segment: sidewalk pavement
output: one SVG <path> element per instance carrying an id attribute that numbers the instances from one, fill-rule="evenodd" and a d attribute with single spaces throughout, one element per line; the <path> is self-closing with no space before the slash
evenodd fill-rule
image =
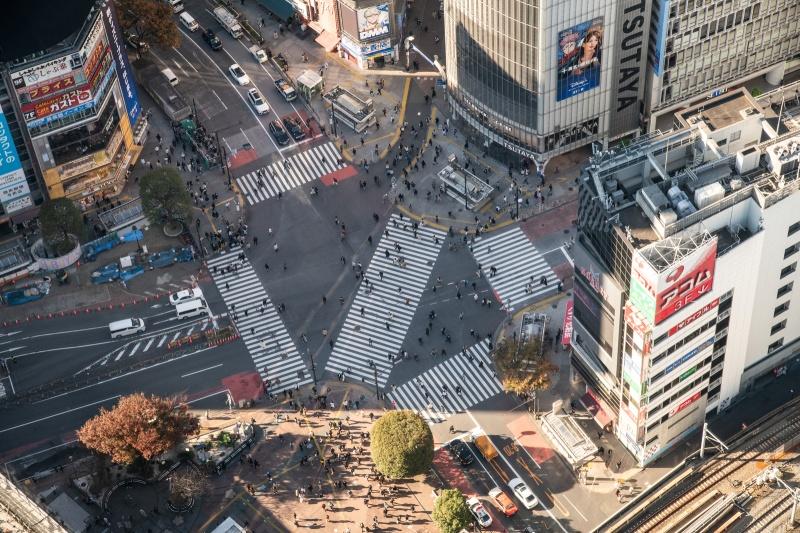
<path id="1" fill-rule="evenodd" d="M 205 531 L 229 516 L 255 530 L 313 530 L 362 532 L 360 524 L 385 530 L 405 528 L 421 531 L 430 530 L 430 515 L 433 503 L 429 496 L 431 488 L 422 479 L 404 480 L 382 483 L 371 476 L 372 463 L 369 454 L 369 439 L 361 437 L 371 429 L 373 419 L 387 411 L 366 388 L 353 384 L 332 382 L 321 386 L 320 392 L 327 395 L 325 409 L 308 409 L 303 415 L 290 406 L 289 402 L 303 402 L 310 406 L 307 387 L 272 408 L 259 408 L 231 411 L 210 411 L 208 420 L 201 412 L 201 432 L 211 432 L 230 425 L 238 420 L 246 423 L 254 419 L 263 437 L 243 456 L 212 482 L 209 493 L 220 498 L 205 505 L 199 529 Z M 352 455 L 349 461 L 330 460 L 327 469 L 319 458 L 331 459 L 337 453 L 342 457 L 348 452 Z M 395 497 L 381 492 L 395 485 L 401 490 Z M 340 422 L 342 426 L 341 433 L 331 426 Z"/>

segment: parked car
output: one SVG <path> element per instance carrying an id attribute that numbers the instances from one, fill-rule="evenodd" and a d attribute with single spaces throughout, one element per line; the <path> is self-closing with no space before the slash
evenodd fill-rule
<path id="1" fill-rule="evenodd" d="M 307 136 L 297 120 L 290 117 L 285 117 L 287 118 L 283 118 L 283 123 L 286 129 L 295 141 L 299 141 L 305 138 Z"/>
<path id="2" fill-rule="evenodd" d="M 209 45 L 212 50 L 216 51 L 221 50 L 223 46 L 221 41 L 211 29 L 206 29 L 202 34 L 203 40 Z"/>
<path id="3" fill-rule="evenodd" d="M 261 48 L 257 46 L 250 46 L 249 50 L 254 59 L 260 64 L 268 61 L 268 57 L 265 51 Z"/>
<path id="4" fill-rule="evenodd" d="M 115 262 L 106 265 L 92 272 L 91 277 L 92 284 L 97 284 L 108 283 L 119 279 L 120 275 L 120 269 L 117 263 Z"/>
<path id="5" fill-rule="evenodd" d="M 290 140 L 289 137 L 280 120 L 277 119 L 270 122 L 268 128 L 278 145 L 284 146 L 288 144 Z"/>
<path id="6" fill-rule="evenodd" d="M 531 509 L 538 505 L 538 500 L 526 483 L 519 478 L 513 478 L 507 483 L 514 495 L 523 505 L 527 509 Z"/>
<path id="7" fill-rule="evenodd" d="M 503 491 L 498 486 L 489 491 L 489 496 L 498 508 L 508 517 L 514 516 L 518 511 L 518 509 L 509 496 Z"/>
<path id="8" fill-rule="evenodd" d="M 198 287 L 193 287 L 193 288 L 182 290 L 172 294 L 169 297 L 169 301 L 171 305 L 175 306 L 179 304 L 195 299 L 203 297 L 203 291 Z"/>
<path id="9" fill-rule="evenodd" d="M 492 519 L 477 497 L 474 496 L 466 500 L 466 502 L 470 511 L 474 516 L 480 527 L 484 528 L 492 525 Z"/>
<path id="10" fill-rule="evenodd" d="M 234 62 L 229 68 L 229 72 L 234 79 L 239 85 L 243 86 L 249 84 L 250 80 L 248 76 L 238 64 Z"/>
<path id="11" fill-rule="evenodd" d="M 173 265 L 177 260 L 176 255 L 178 251 L 174 248 L 150 254 L 147 260 L 148 266 L 149 269 L 160 268 Z"/>
<path id="12" fill-rule="evenodd" d="M 274 83 L 277 89 L 281 94 L 286 101 L 288 102 L 292 101 L 296 99 L 296 92 L 292 86 L 283 78 L 280 78 L 276 80 L 275 79 Z"/>
<path id="13" fill-rule="evenodd" d="M 263 115 L 269 113 L 270 109 L 265 100 L 259 89 L 254 87 L 254 88 L 248 90 L 247 97 L 248 95 L 248 99 L 255 110 L 259 115 Z"/>
<path id="14" fill-rule="evenodd" d="M 474 456 L 466 443 L 459 439 L 456 439 L 447 443 L 446 447 L 451 457 L 461 465 L 466 466 L 472 464 L 474 460 Z"/>

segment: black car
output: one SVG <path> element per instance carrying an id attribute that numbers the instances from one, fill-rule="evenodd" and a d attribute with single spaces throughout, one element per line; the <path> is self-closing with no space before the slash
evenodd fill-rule
<path id="1" fill-rule="evenodd" d="M 217 51 L 221 49 L 223 45 L 221 41 L 211 29 L 206 29 L 208 30 L 203 31 L 202 38 L 208 43 L 212 50 Z"/>
<path id="2" fill-rule="evenodd" d="M 460 465 L 465 466 L 469 465 L 474 461 L 474 457 L 467 444 L 465 444 L 460 438 L 447 443 L 447 449 L 453 459 L 457 461 Z"/>
<path id="3" fill-rule="evenodd" d="M 283 119 L 283 123 L 286 129 L 295 141 L 300 141 L 306 137 L 305 133 L 300 125 L 297 120 L 289 117 Z"/>
<path id="4" fill-rule="evenodd" d="M 268 128 L 270 132 L 276 141 L 280 146 L 286 146 L 289 142 L 289 137 L 280 121 L 276 119 L 270 122 Z"/>

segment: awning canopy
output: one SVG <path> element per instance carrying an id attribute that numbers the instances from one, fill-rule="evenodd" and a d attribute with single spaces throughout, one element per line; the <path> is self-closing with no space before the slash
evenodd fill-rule
<path id="1" fill-rule="evenodd" d="M 587 392 L 580 400 L 582 404 L 593 417 L 596 422 L 602 428 L 606 428 L 612 421 L 611 417 L 608 415 L 598 401 L 591 392 Z"/>
<path id="2" fill-rule="evenodd" d="M 310 89 L 313 89 L 321 85 L 323 80 L 317 73 L 311 70 L 305 70 L 296 80 L 297 83 L 302 85 Z"/>
<path id="3" fill-rule="evenodd" d="M 336 47 L 339 41 L 339 39 L 335 33 L 328 32 L 323 30 L 314 41 L 322 46 L 328 52 L 333 51 Z"/>
<path id="4" fill-rule="evenodd" d="M 285 21 L 293 17 L 295 10 L 292 4 L 284 0 L 259 0 L 260 3 L 269 11 L 279 18 Z"/>

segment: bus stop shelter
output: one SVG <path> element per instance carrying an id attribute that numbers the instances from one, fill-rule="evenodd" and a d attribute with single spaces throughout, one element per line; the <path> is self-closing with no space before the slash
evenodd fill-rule
<path id="1" fill-rule="evenodd" d="M 321 93 L 322 89 L 323 81 L 322 77 L 312 70 L 305 70 L 296 80 L 297 87 L 307 100 L 310 100 L 314 94 Z"/>

